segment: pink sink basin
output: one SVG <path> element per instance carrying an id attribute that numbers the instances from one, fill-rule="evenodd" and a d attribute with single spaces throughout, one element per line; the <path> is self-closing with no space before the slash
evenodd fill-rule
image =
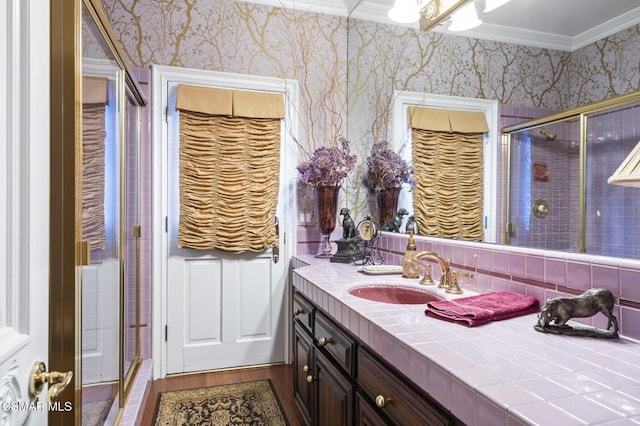
<path id="1" fill-rule="evenodd" d="M 425 304 L 432 301 L 439 301 L 444 299 L 432 293 L 418 289 L 399 286 L 385 286 L 379 285 L 377 286 L 365 286 L 352 288 L 349 293 L 355 296 L 369 300 L 393 304 Z"/>

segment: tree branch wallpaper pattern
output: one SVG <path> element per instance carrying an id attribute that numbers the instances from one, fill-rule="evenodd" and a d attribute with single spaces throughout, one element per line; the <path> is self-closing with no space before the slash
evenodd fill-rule
<path id="1" fill-rule="evenodd" d="M 155 64 L 296 79 L 300 86 L 300 145 L 310 152 L 344 134 L 352 141 L 352 151 L 358 155 L 359 165 L 349 181 L 343 187 L 340 204 L 348 206 L 355 218 L 363 217 L 375 208 L 362 184 L 367 156 L 374 141 L 392 138 L 392 118 L 393 90 L 399 90 L 499 100 L 502 104 L 558 111 L 640 89 L 640 26 L 635 26 L 573 52 L 558 51 L 433 32 L 427 33 L 404 27 L 228 0 L 103 0 L 103 7 L 133 64 L 144 67 Z M 313 215 L 312 191 L 300 190 L 299 211 Z"/>

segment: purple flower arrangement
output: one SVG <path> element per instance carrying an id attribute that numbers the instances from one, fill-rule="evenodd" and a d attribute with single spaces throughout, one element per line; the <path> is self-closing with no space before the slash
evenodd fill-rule
<path id="1" fill-rule="evenodd" d="M 387 141 L 381 141 L 373 144 L 371 154 L 367 159 L 368 171 L 364 183 L 372 192 L 385 190 L 390 188 L 399 187 L 404 183 L 412 183 L 412 169 L 404 159 L 400 155 L 389 148 Z"/>
<path id="2" fill-rule="evenodd" d="M 353 168 L 356 163 L 356 155 L 350 155 L 350 141 L 343 137 L 339 137 L 337 141 L 339 145 L 330 147 L 321 147 L 315 150 L 313 154 L 308 161 L 303 162 L 296 167 L 300 174 L 300 180 L 306 184 L 317 186 L 335 186 L 340 185 L 342 181 Z"/>

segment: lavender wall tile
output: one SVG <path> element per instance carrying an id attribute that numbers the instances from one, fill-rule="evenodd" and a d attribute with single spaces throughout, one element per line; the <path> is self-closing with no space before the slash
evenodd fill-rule
<path id="1" fill-rule="evenodd" d="M 509 272 L 512 276 L 521 277 L 525 276 L 525 254 L 511 252 L 508 259 L 509 265 Z"/>
<path id="2" fill-rule="evenodd" d="M 591 264 L 588 263 L 578 262 L 571 260 L 567 260 L 567 285 L 568 287 L 584 291 L 591 288 Z"/>
<path id="3" fill-rule="evenodd" d="M 547 257 L 545 257 L 545 281 L 556 284 L 562 285 L 566 284 L 566 261 L 563 259 L 558 259 Z"/>
<path id="4" fill-rule="evenodd" d="M 492 261 L 493 269 L 495 272 L 507 274 L 509 273 L 509 256 L 507 252 L 499 251 L 494 251 L 492 255 Z"/>
<path id="5" fill-rule="evenodd" d="M 621 290 L 620 294 L 623 298 L 632 300 L 640 302 L 640 270 L 633 270 L 624 268 L 620 270 L 620 280 Z"/>
<path id="6" fill-rule="evenodd" d="M 544 281 L 545 277 L 545 260 L 543 256 L 525 255 L 525 277 L 531 279 L 540 281 Z"/>
<path id="7" fill-rule="evenodd" d="M 640 310 L 624 306 L 620 307 L 620 314 L 619 319 L 621 328 L 625 331 L 625 335 L 631 338 L 640 340 Z"/>
<path id="8" fill-rule="evenodd" d="M 592 266 L 592 286 L 595 288 L 605 288 L 611 291 L 616 296 L 620 295 L 620 271 L 618 268 L 594 264 Z"/>

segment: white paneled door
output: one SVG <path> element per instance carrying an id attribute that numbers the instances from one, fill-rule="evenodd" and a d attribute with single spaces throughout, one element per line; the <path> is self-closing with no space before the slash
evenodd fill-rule
<path id="1" fill-rule="evenodd" d="M 166 373 L 169 374 L 283 362 L 285 355 L 285 304 L 286 261 L 274 262 L 271 248 L 260 253 L 232 254 L 219 251 L 184 249 L 178 248 L 177 242 L 179 214 L 179 139 L 178 135 L 179 117 L 175 107 L 175 89 L 178 83 L 194 84 L 188 80 L 166 82 L 167 114 L 165 120 L 167 140 L 166 167 L 167 172 L 166 187 L 166 294 Z M 280 236 L 280 253 L 287 253 L 285 237 Z M 281 221 L 284 216 L 282 197 L 278 204 L 278 215 Z"/>

